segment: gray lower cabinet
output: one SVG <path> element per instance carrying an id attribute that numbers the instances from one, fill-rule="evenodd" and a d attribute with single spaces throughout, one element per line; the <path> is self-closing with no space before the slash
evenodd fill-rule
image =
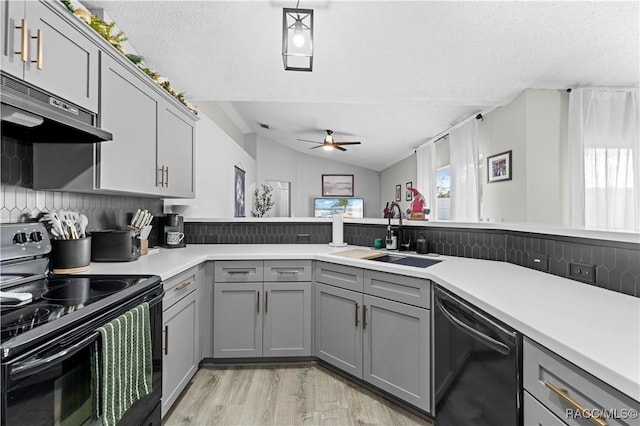
<path id="1" fill-rule="evenodd" d="M 263 283 L 217 282 L 214 285 L 214 296 L 213 357 L 218 358 L 282 357 L 311 356 L 311 282 L 267 282 Z"/>
<path id="2" fill-rule="evenodd" d="M 430 408 L 430 311 L 428 310 L 364 294 L 363 335 L 364 348 L 363 379 L 381 389 L 427 412 Z"/>
<path id="3" fill-rule="evenodd" d="M 202 266 L 198 266 L 182 273 L 164 282 L 165 294 L 163 301 L 163 336 L 162 349 L 164 354 L 163 359 L 162 402 L 161 408 L 162 416 L 166 414 L 196 372 L 201 358 L 201 330 L 200 325 L 201 315 L 201 300 Z"/>
<path id="4" fill-rule="evenodd" d="M 318 358 L 395 396 L 425 411 L 430 411 L 430 310 L 319 283 L 315 283 L 315 353 Z"/>
<path id="5" fill-rule="evenodd" d="M 319 283 L 315 283 L 314 306 L 315 328 L 314 332 L 315 344 L 315 353 L 318 358 L 358 378 L 362 378 L 362 367 L 363 363 L 362 352 L 362 309 L 363 294 Z"/>
<path id="6" fill-rule="evenodd" d="M 525 402 L 524 411 L 525 425 L 569 425 L 573 426 L 590 425 L 628 426 L 638 424 L 637 414 L 640 410 L 640 403 L 593 376 L 528 338 L 523 338 L 523 382 Z"/>

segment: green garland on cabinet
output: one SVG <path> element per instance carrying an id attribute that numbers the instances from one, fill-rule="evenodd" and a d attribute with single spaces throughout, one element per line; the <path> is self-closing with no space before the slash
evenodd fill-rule
<path id="1" fill-rule="evenodd" d="M 97 16 L 83 9 L 77 9 L 71 4 L 70 0 L 60 0 L 72 14 L 92 28 L 113 46 L 117 50 L 121 53 L 159 85 L 190 110 L 193 114 L 198 115 L 197 110 L 187 102 L 184 93 L 178 92 L 173 89 L 169 81 L 161 78 L 160 74 L 150 69 L 142 64 L 143 57 L 138 55 L 124 53 L 123 44 L 127 39 L 123 32 L 111 34 L 116 22 L 107 23 L 98 18 Z"/>

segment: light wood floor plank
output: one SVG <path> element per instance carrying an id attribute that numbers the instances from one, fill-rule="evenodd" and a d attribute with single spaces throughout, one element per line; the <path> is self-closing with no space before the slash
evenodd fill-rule
<path id="1" fill-rule="evenodd" d="M 322 425 L 351 426 L 377 425 L 392 426 L 432 425 L 428 422 L 363 388 L 316 364 L 304 364 L 293 366 L 254 366 L 228 367 L 206 366 L 198 371 L 183 394 L 162 422 L 166 426 L 212 426 L 216 425 L 259 426 Z"/>

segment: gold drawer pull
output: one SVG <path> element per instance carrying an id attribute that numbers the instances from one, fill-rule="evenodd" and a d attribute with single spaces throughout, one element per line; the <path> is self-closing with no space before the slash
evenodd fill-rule
<path id="1" fill-rule="evenodd" d="M 21 29 L 21 50 L 13 52 L 16 54 L 19 54 L 22 62 L 28 62 L 28 49 L 29 41 L 28 34 L 28 27 L 26 19 L 22 18 L 21 21 L 21 25 L 14 28 Z"/>
<path id="2" fill-rule="evenodd" d="M 228 269 L 227 274 L 232 275 L 247 275 L 251 272 L 248 270 L 229 270 Z"/>
<path id="3" fill-rule="evenodd" d="M 182 290 L 187 287 L 193 282 L 190 281 L 186 281 L 182 283 L 175 288 L 175 291 L 179 291 Z"/>
<path id="4" fill-rule="evenodd" d="M 37 45 L 36 60 L 32 60 L 31 62 L 36 64 L 37 65 L 37 69 L 42 70 L 43 68 L 43 35 L 42 30 L 38 29 L 37 34 L 34 38 L 33 36 L 32 38 L 37 40 Z"/>
<path id="5" fill-rule="evenodd" d="M 591 420 L 595 424 L 599 426 L 607 426 L 608 424 L 598 416 L 594 416 L 591 411 L 585 408 L 580 404 L 567 395 L 568 390 L 559 388 L 555 386 L 547 381 L 543 384 L 562 400 L 569 405 L 580 412 L 583 417 Z"/>

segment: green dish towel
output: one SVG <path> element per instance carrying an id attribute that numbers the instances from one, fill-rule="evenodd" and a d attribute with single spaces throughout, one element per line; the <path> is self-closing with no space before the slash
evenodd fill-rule
<path id="1" fill-rule="evenodd" d="M 116 425 L 130 406 L 139 399 L 151 392 L 152 388 L 152 362 L 149 311 L 149 305 L 145 302 L 98 329 L 102 339 L 102 359 L 99 379 L 101 391 L 102 421 L 103 425 L 108 426 Z"/>

